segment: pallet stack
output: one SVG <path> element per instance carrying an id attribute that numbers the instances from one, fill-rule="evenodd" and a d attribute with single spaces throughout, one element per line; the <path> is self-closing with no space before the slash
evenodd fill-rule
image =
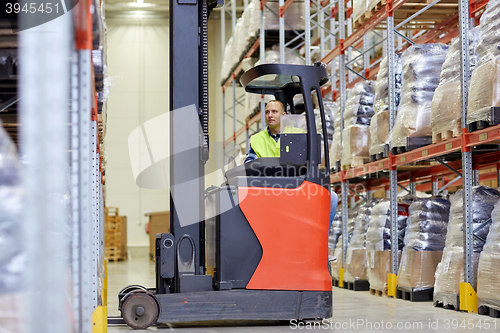
<path id="1" fill-rule="evenodd" d="M 105 256 L 108 260 L 113 261 L 123 260 L 126 259 L 126 218 L 119 215 L 119 210 L 115 207 L 105 207 Z"/>

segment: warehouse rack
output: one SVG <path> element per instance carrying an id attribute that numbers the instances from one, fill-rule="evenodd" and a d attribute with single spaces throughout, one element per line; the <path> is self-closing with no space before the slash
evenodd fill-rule
<path id="1" fill-rule="evenodd" d="M 18 78 L 17 97 L 10 100 L 2 119 L 6 122 L 5 126 L 19 147 L 22 158 L 26 159 L 23 176 L 26 193 L 23 240 L 28 258 L 26 269 L 28 296 L 26 318 L 29 331 L 59 333 L 73 332 L 88 333 L 98 329 L 104 332 L 106 328 L 106 278 L 103 246 L 104 172 L 102 145 L 104 139 L 106 103 L 102 96 L 105 56 L 105 33 L 104 20 L 101 15 L 103 2 L 91 0 L 80 0 L 72 11 L 42 25 L 32 28 L 26 33 L 18 32 L 19 46 L 15 44 L 19 58 L 20 72 L 14 71 L 12 78 Z M 25 24 L 20 17 L 20 27 Z M 4 95 L 6 87 L 0 87 Z"/>
<path id="2" fill-rule="evenodd" d="M 341 70 L 346 67 L 345 54 L 346 50 L 355 45 L 370 31 L 380 26 L 385 20 L 386 38 L 386 52 L 390 63 L 394 63 L 395 55 L 395 35 L 397 34 L 410 44 L 418 43 L 439 42 L 448 43 L 453 37 L 460 36 L 462 48 L 461 64 L 462 102 L 462 134 L 458 137 L 396 155 L 389 154 L 388 158 L 339 171 L 331 176 L 332 183 L 341 183 L 343 230 L 343 263 L 345 263 L 347 250 L 347 228 L 348 196 L 350 191 L 355 193 L 352 183 L 363 182 L 366 186 L 366 193 L 379 186 L 389 190 L 388 194 L 391 204 L 391 273 L 388 280 L 390 296 L 396 297 L 396 275 L 398 271 L 397 232 L 397 192 L 404 180 L 410 189 L 405 189 L 413 193 L 417 189 L 416 182 L 426 182 L 433 185 L 425 187 L 435 195 L 441 192 L 437 182 L 439 178 L 453 174 L 457 176 L 440 189 L 445 190 L 449 185 L 462 183 L 464 190 L 464 214 L 465 218 L 464 239 L 466 257 L 464 265 L 465 282 L 471 290 L 474 283 L 472 252 L 472 240 L 473 236 L 471 208 L 469 204 L 472 194 L 472 186 L 480 180 L 498 178 L 498 171 L 481 175 L 476 171 L 482 168 L 498 167 L 499 151 L 480 155 L 471 155 L 475 147 L 496 141 L 500 138 L 498 126 L 471 133 L 467 132 L 466 125 L 468 88 L 470 78 L 468 52 L 468 37 L 469 25 L 473 25 L 478 18 L 478 14 L 486 5 L 487 1 L 458 1 L 455 14 L 447 16 L 435 16 L 438 8 L 432 6 L 441 4 L 450 8 L 452 3 L 437 0 L 429 4 L 420 4 L 402 0 L 389 0 L 353 33 L 346 36 L 340 32 L 338 45 L 321 60 L 326 63 L 339 58 L 341 72 L 339 81 L 326 88 L 323 93 L 332 93 L 340 99 L 342 118 L 347 96 L 346 87 L 351 87 L 357 82 L 373 77 L 379 68 L 365 70 L 365 77 L 361 77 L 346 84 L 346 76 Z M 421 14 L 427 12 L 435 15 L 430 15 L 433 22 L 433 28 L 420 27 L 425 32 L 409 37 L 396 30 L 410 23 Z M 389 95 L 390 129 L 394 126 L 396 113 L 395 100 L 395 84 L 392 78 L 389 85 Z M 402 171 L 411 163 L 431 160 L 436 161 L 442 165 L 407 171 Z M 338 5 L 338 11 L 342 13 L 346 12 L 342 0 Z M 394 68 L 389 65 L 389 77 L 395 78 Z M 398 16 L 398 9 L 404 9 L 404 19 Z M 460 309 L 471 311 L 475 309 L 466 306 Z M 341 27 L 345 16 L 340 14 Z M 469 299 L 465 294 L 459 296 Z M 394 26 L 398 17 L 398 24 Z"/>

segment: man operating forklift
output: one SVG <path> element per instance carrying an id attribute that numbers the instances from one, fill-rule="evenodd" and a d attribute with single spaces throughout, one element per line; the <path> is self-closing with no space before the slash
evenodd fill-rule
<path id="1" fill-rule="evenodd" d="M 250 144 L 245 161 L 247 163 L 261 157 L 280 157 L 280 145 L 279 141 L 280 135 L 281 117 L 285 112 L 285 108 L 282 102 L 276 100 L 272 100 L 266 105 L 265 114 L 265 121 L 267 126 L 267 129 L 253 135 L 250 139 Z"/>
<path id="2" fill-rule="evenodd" d="M 280 157 L 280 138 L 281 116 L 286 114 L 284 105 L 281 101 L 273 100 L 267 103 L 265 111 L 265 118 L 267 129 L 253 135 L 250 139 L 250 144 L 245 161 L 243 162 L 247 163 L 261 157 Z M 331 204 L 329 224 L 329 231 L 335 215 L 338 203 L 338 195 L 333 191 L 331 191 Z"/>

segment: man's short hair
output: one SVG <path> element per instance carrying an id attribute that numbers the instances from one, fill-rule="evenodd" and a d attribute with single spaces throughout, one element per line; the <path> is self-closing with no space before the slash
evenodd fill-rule
<path id="1" fill-rule="evenodd" d="M 284 104 L 281 101 L 277 100 L 272 100 L 270 101 L 266 104 L 274 103 L 278 103 L 280 106 L 283 113 L 285 113 L 286 112 Z"/>

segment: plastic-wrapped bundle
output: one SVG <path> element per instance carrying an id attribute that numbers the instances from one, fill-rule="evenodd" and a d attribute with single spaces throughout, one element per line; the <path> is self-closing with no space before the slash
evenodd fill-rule
<path id="1" fill-rule="evenodd" d="M 345 128 L 342 132 L 342 157 L 341 161 L 342 165 L 350 165 L 363 164 L 362 162 L 369 157 L 370 131 L 370 127 L 365 125 L 352 125 Z"/>
<path id="2" fill-rule="evenodd" d="M 432 98 L 439 83 L 439 78 L 443 62 L 444 64 L 448 46 L 441 44 L 425 44 L 419 45 L 415 44 L 408 48 L 402 55 L 403 73 L 403 82 L 401 96 L 401 103 L 398 108 L 398 112 L 395 124 L 391 134 L 390 147 L 406 147 L 406 143 L 407 137 L 419 137 L 430 136 L 432 133 L 430 124 Z"/>
<path id="3" fill-rule="evenodd" d="M 342 133 L 341 128 L 341 124 L 340 109 L 338 104 L 333 106 L 332 112 L 334 121 L 334 132 L 332 142 L 330 149 L 330 166 L 331 168 L 335 167 L 337 161 L 340 161 L 342 156 L 342 148 L 341 137 Z"/>
<path id="4" fill-rule="evenodd" d="M 335 111 L 338 107 L 337 108 L 337 103 L 332 101 L 324 101 L 323 106 L 324 104 L 325 117 L 327 132 L 328 136 L 327 137 L 329 146 L 330 144 L 331 146 L 333 139 L 333 137 L 335 129 L 334 125 L 335 117 Z M 316 120 L 317 129 L 317 133 L 322 133 L 322 130 L 320 126 L 321 124 L 321 119 L 318 113 L 318 116 Z"/>
<path id="5" fill-rule="evenodd" d="M 411 248 L 417 251 L 442 251 L 445 245 L 446 236 L 450 207 L 450 203 L 447 199 L 434 198 L 429 199 L 420 199 L 413 202 L 409 208 L 409 213 L 408 224 L 404 241 L 406 248 Z"/>
<path id="6" fill-rule="evenodd" d="M 231 70 L 238 59 L 235 59 L 234 55 L 233 54 L 233 37 L 231 36 L 226 44 L 224 50 L 224 54 L 221 69 L 221 79 L 224 80 L 228 77 Z"/>
<path id="7" fill-rule="evenodd" d="M 386 111 L 388 110 L 389 100 L 389 76 L 388 57 L 385 57 L 381 62 L 375 86 L 374 109 L 375 113 Z M 396 106 L 398 106 L 401 92 L 402 84 L 402 64 L 401 55 L 398 53 L 395 54 L 396 66 L 394 66 L 395 72 L 395 88 Z"/>
<path id="8" fill-rule="evenodd" d="M 486 306 L 500 311 L 500 202 L 499 200 L 491 214 L 492 222 L 482 253 L 480 255 L 477 280 L 477 286 L 478 306 Z"/>
<path id="9" fill-rule="evenodd" d="M 374 105 L 373 106 L 375 114 L 371 119 L 370 126 L 370 135 L 371 141 L 369 150 L 369 154 L 372 155 L 383 153 L 385 144 L 389 144 L 390 137 L 389 122 L 389 89 L 388 80 L 389 76 L 388 57 L 385 57 L 381 63 L 377 78 L 375 89 Z M 398 106 L 400 97 L 402 82 L 402 64 L 400 54 L 396 54 L 397 65 L 395 67 L 395 88 L 396 106 Z"/>
<path id="10" fill-rule="evenodd" d="M 390 210 L 390 200 L 383 199 L 381 202 L 374 206 L 372 210 L 369 226 L 366 235 L 366 246 L 368 263 L 367 266 L 367 272 L 368 280 L 370 284 L 370 288 L 381 291 L 386 290 L 387 284 L 387 276 L 391 269 L 390 263 L 391 261 L 391 244 L 390 237 L 391 233 Z M 400 215 L 397 221 L 399 233 L 406 228 L 406 216 Z M 401 250 L 403 245 L 402 242 L 398 242 L 398 250 Z"/>
<path id="11" fill-rule="evenodd" d="M 334 256 L 334 252 L 340 236 L 342 235 L 342 217 L 341 212 L 338 212 L 335 216 L 332 222 L 329 233 L 329 256 L 332 257 Z"/>
<path id="12" fill-rule="evenodd" d="M 481 18 L 480 23 L 474 30 L 478 29 L 479 41 L 475 50 L 480 60 L 472 75 L 470 84 L 467 119 L 467 124 L 473 123 L 477 121 L 484 121 L 491 122 L 491 107 L 500 106 L 500 63 L 498 58 L 500 55 L 500 35 L 498 32 L 500 28 L 500 1 L 491 1 L 487 4 L 486 9 Z"/>
<path id="13" fill-rule="evenodd" d="M 371 118 L 374 114 L 373 106 L 375 94 L 375 81 L 364 81 L 356 84 L 349 92 L 349 97 L 346 104 L 343 116 L 345 127 L 358 124 L 363 125 L 369 125 Z"/>
<path id="14" fill-rule="evenodd" d="M 353 234 L 349 242 L 347 251 L 344 277 L 344 281 L 353 282 L 356 280 L 367 280 L 367 265 L 366 242 L 366 233 L 369 223 L 371 214 L 374 207 L 381 200 L 376 198 L 368 200 L 368 201 L 365 205 L 360 208 L 355 219 Z"/>
<path id="15" fill-rule="evenodd" d="M 23 237 L 21 227 L 21 215 L 23 208 L 24 191 L 20 177 L 20 165 L 14 144 L 2 126 L 0 121 L 0 303 L 9 306 L 1 307 L 3 315 L 1 315 L 0 326 L 0 331 L 3 329 L 7 331 L 17 332 L 23 321 L 24 309 L 20 305 L 22 300 L 21 293 L 24 287 L 22 283 L 22 278 L 26 263 L 27 258 L 23 248 Z"/>
<path id="16" fill-rule="evenodd" d="M 343 252 L 343 239 L 342 235 L 340 235 L 337 242 L 334 252 L 333 257 L 329 258 L 332 277 L 337 280 L 339 280 L 339 269 L 342 268 Z M 356 217 L 360 207 L 358 207 L 349 210 L 348 215 L 348 240 L 350 239 L 353 231 Z"/>
<path id="17" fill-rule="evenodd" d="M 446 239 L 446 245 L 443 252 L 442 260 L 437 267 L 435 275 L 434 300 L 441 302 L 445 305 L 452 305 L 458 309 L 457 298 L 459 291 L 459 284 L 463 279 L 463 261 L 464 255 L 463 251 L 464 247 L 463 242 L 463 190 L 460 190 L 450 197 L 451 206 L 450 217 Z M 495 205 L 500 198 L 500 193 L 495 189 L 484 186 L 477 186 L 473 188 L 471 207 L 473 219 L 473 230 L 477 229 L 484 223 L 490 221 L 479 230 L 476 235 L 483 239 L 486 239 L 491 223 L 491 213 Z M 474 260 L 474 274 L 477 275 L 477 267 L 479 255 L 483 248 L 483 242 L 473 238 Z M 478 281 L 475 277 L 474 281 Z"/>
<path id="18" fill-rule="evenodd" d="M 441 261 L 442 251 L 444 247 L 449 216 L 450 208 L 450 201 L 440 198 L 430 198 L 428 199 L 417 199 L 410 205 L 408 223 L 404 240 L 405 245 L 403 249 L 398 277 L 398 287 L 414 291 L 433 288 L 435 280 L 434 275 L 437 265 Z"/>
<path id="19" fill-rule="evenodd" d="M 285 13 L 285 30 L 305 30 L 305 23 L 304 19 L 305 15 L 305 7 L 303 1 L 294 1 L 290 6 Z M 279 1 L 268 1 L 264 10 L 264 22 L 266 30 L 279 30 Z"/>
<path id="20" fill-rule="evenodd" d="M 439 85 L 433 97 L 431 109 L 431 122 L 433 142 L 438 142 L 450 137 L 446 133 L 443 138 L 443 134 L 449 131 L 453 131 L 453 136 L 457 136 L 461 131 L 461 86 L 460 79 L 461 69 L 460 62 L 461 48 L 460 40 L 457 36 L 452 41 L 444 63 L 442 68 Z M 469 32 L 469 49 L 470 69 L 473 70 L 478 61 L 475 51 L 478 41 L 478 31 L 475 29 Z"/>
<path id="21" fill-rule="evenodd" d="M 391 250 L 391 237 L 390 204 L 389 200 L 384 199 L 373 208 L 369 224 L 369 227 L 366 234 L 366 247 L 368 251 L 386 251 Z M 406 228 L 407 218 L 403 215 L 398 215 L 397 225 L 399 233 Z M 403 242 L 398 242 L 398 249 L 401 250 L 403 246 Z"/>

